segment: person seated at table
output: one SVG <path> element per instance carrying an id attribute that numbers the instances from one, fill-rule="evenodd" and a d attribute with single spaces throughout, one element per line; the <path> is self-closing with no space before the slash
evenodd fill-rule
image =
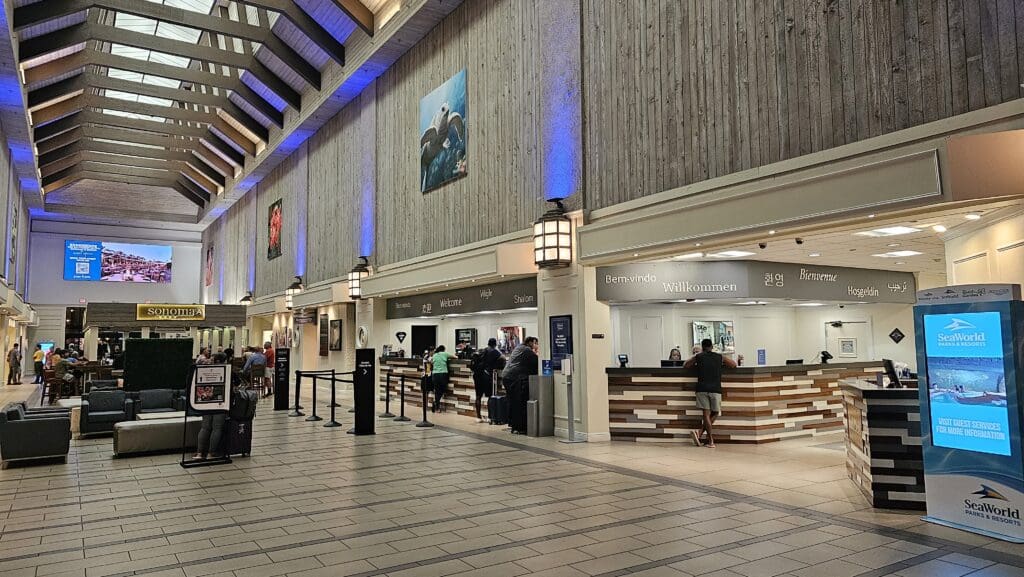
<path id="1" fill-rule="evenodd" d="M 199 354 L 195 360 L 195 364 L 199 365 L 210 364 L 212 363 L 212 359 L 207 348 L 201 348 Z"/>
<path id="2" fill-rule="evenodd" d="M 683 361 L 682 357 L 681 352 L 678 348 L 674 348 L 670 350 L 668 358 L 669 361 Z"/>
<path id="3" fill-rule="evenodd" d="M 227 359 L 227 355 L 223 352 L 219 352 L 214 354 L 212 362 L 215 364 L 227 364 L 228 360 Z"/>
<path id="4" fill-rule="evenodd" d="M 244 375 L 248 375 L 251 367 L 261 365 L 265 367 L 267 366 L 267 358 L 259 348 L 255 347 L 250 347 L 251 353 L 246 360 L 242 370 Z"/>

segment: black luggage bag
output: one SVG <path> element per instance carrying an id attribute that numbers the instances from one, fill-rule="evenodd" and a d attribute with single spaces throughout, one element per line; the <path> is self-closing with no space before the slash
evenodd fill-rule
<path id="1" fill-rule="evenodd" d="M 505 395 L 497 395 L 499 377 L 498 371 L 494 371 L 492 375 L 492 395 L 488 397 L 488 416 L 490 425 L 503 425 L 508 423 L 508 397 Z"/>
<path id="2" fill-rule="evenodd" d="M 225 424 L 225 440 L 226 446 L 225 455 L 243 455 L 247 456 L 251 453 L 252 437 L 252 426 L 259 397 L 259 393 L 254 390 L 238 390 L 233 393 L 232 405 L 229 413 L 229 417 Z"/>

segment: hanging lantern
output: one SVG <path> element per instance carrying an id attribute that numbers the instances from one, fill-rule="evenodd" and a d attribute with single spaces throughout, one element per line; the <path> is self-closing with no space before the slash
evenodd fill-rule
<path id="1" fill-rule="evenodd" d="M 572 244 L 571 221 L 567 215 L 561 199 L 551 199 L 555 206 L 538 219 L 534 224 L 534 246 L 535 264 L 542 269 L 564 268 L 570 265 L 572 261 Z"/>
<path id="2" fill-rule="evenodd" d="M 361 262 L 357 263 L 353 269 L 348 274 L 348 292 L 350 298 L 357 300 L 362 298 L 361 284 L 361 280 L 369 276 L 369 270 L 368 257 L 364 256 L 359 256 Z"/>
<path id="3" fill-rule="evenodd" d="M 253 295 L 252 291 L 247 291 L 245 295 L 240 299 L 239 304 L 247 306 L 253 304 Z"/>
<path id="4" fill-rule="evenodd" d="M 303 289 L 302 278 L 301 276 L 295 276 L 295 281 L 292 282 L 285 291 L 286 308 L 293 309 L 293 299 L 295 295 L 301 293 Z"/>

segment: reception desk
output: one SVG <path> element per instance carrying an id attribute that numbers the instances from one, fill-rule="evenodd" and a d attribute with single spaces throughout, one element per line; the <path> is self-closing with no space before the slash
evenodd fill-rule
<path id="1" fill-rule="evenodd" d="M 392 412 L 398 414 L 398 401 L 403 375 L 405 387 L 405 397 L 407 406 L 419 409 L 422 405 L 421 378 L 423 374 L 423 361 L 418 358 L 403 358 L 385 357 L 380 360 L 381 365 L 379 373 L 379 397 L 383 400 L 385 383 L 390 376 L 390 387 L 393 405 Z M 445 412 L 475 417 L 475 400 L 476 396 L 472 373 L 468 366 L 470 361 L 453 359 L 450 364 L 450 377 L 449 392 L 444 398 L 442 405 Z M 482 415 L 487 418 L 487 403 L 483 402 Z M 415 417 L 416 411 L 411 412 L 407 409 L 408 416 Z M 430 388 L 430 403 L 433 399 L 433 390 Z"/>
<path id="2" fill-rule="evenodd" d="M 840 382 L 846 416 L 846 447 L 848 475 L 874 507 L 896 509 L 925 510 L 925 493 L 921 438 L 920 404 L 917 388 L 881 388 L 873 383 L 858 379 L 845 379 Z"/>
<path id="3" fill-rule="evenodd" d="M 843 401 L 839 386 L 839 380 L 872 376 L 883 370 L 881 362 L 865 363 L 840 363 L 821 365 L 792 365 L 769 367 L 742 367 L 724 370 L 722 414 L 715 423 L 715 441 L 728 443 L 762 443 L 843 430 Z M 700 426 L 701 412 L 695 405 L 695 371 L 681 368 L 608 368 L 610 430 L 612 439 L 645 442 L 688 442 L 690 431 Z"/>

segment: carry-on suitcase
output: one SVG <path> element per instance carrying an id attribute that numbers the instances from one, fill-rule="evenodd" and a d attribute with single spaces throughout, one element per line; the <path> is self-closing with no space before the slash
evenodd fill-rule
<path id="1" fill-rule="evenodd" d="M 508 421 L 508 399 L 506 395 L 498 395 L 497 392 L 498 375 L 496 370 L 492 377 L 492 394 L 488 399 L 488 414 L 490 425 L 505 425 Z"/>
<path id="2" fill-rule="evenodd" d="M 225 439 L 226 447 L 225 454 L 230 455 L 243 455 L 247 456 L 251 453 L 252 437 L 252 426 L 257 404 L 259 400 L 259 393 L 255 390 L 248 389 L 244 390 L 237 390 L 233 393 L 232 404 L 226 424 Z"/>

